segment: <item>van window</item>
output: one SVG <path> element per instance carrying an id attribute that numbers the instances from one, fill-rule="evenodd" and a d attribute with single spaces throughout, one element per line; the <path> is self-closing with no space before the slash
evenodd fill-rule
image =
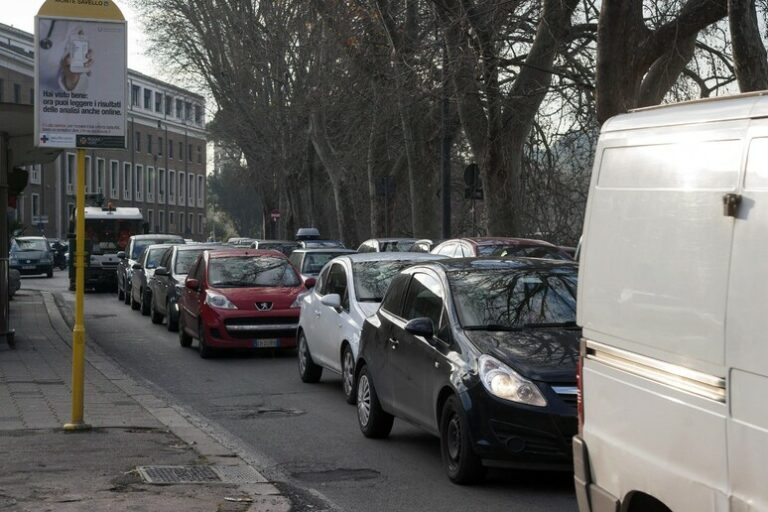
<path id="1" fill-rule="evenodd" d="M 688 143 L 607 148 L 603 152 L 597 186 L 601 188 L 626 189 L 684 189 L 713 190 L 730 189 L 736 186 L 742 146 L 739 140 L 705 141 Z M 601 172 L 608 168 L 612 172 Z"/>
<path id="2" fill-rule="evenodd" d="M 749 149 L 745 182 L 745 189 L 763 189 L 768 188 L 768 138 L 762 137 L 760 138 L 755 138 L 750 142 Z"/>

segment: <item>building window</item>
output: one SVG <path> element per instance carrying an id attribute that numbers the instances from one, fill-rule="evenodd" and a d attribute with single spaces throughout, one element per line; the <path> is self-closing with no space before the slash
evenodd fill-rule
<path id="1" fill-rule="evenodd" d="M 18 84 L 14 84 L 13 89 L 13 102 L 18 104 L 21 103 L 21 86 Z"/>
<path id="2" fill-rule="evenodd" d="M 75 203 L 68 203 L 67 206 L 67 219 L 70 221 L 74 220 Z"/>
<path id="3" fill-rule="evenodd" d="M 203 214 L 198 214 L 198 233 L 202 235 L 205 234 L 205 218 Z"/>
<path id="4" fill-rule="evenodd" d="M 158 171 L 158 200 L 161 204 L 165 201 L 166 179 L 166 174 L 165 169 L 160 168 Z"/>
<path id="5" fill-rule="evenodd" d="M 158 156 L 162 156 L 163 155 L 163 151 L 164 141 L 163 137 L 158 137 Z"/>
<path id="6" fill-rule="evenodd" d="M 205 175 L 201 174 L 197 176 L 197 206 L 202 208 L 204 205 L 204 191 Z"/>
<path id="7" fill-rule="evenodd" d="M 144 170 L 142 165 L 136 164 L 135 167 L 135 176 L 134 180 L 135 188 L 135 201 L 143 201 L 144 177 Z"/>
<path id="8" fill-rule="evenodd" d="M 152 90 L 145 87 L 144 92 L 144 109 L 151 110 L 152 108 Z"/>
<path id="9" fill-rule="evenodd" d="M 33 223 L 38 223 L 40 218 L 34 218 L 40 216 L 40 195 L 34 192 L 31 196 L 31 214 Z"/>
<path id="10" fill-rule="evenodd" d="M 155 168 L 148 166 L 147 169 L 147 201 L 150 202 L 154 201 L 154 194 L 155 172 Z"/>
<path id="11" fill-rule="evenodd" d="M 176 117 L 179 119 L 183 119 L 183 103 L 182 99 L 177 98 L 176 101 Z"/>
<path id="12" fill-rule="evenodd" d="M 97 158 L 96 163 L 96 188 L 95 192 L 98 194 L 103 194 L 105 187 L 105 160 L 102 158 Z"/>
<path id="13" fill-rule="evenodd" d="M 194 234 L 194 229 L 195 225 L 194 220 L 194 214 L 189 212 L 188 216 L 187 229 L 190 234 Z"/>
<path id="14" fill-rule="evenodd" d="M 147 135 L 147 153 L 152 154 L 153 150 L 152 149 L 152 136 L 149 132 Z"/>
<path id="15" fill-rule="evenodd" d="M 110 197 L 113 199 L 119 199 L 119 186 L 120 182 L 119 177 L 119 162 L 111 159 L 110 164 Z"/>
<path id="16" fill-rule="evenodd" d="M 174 170 L 169 170 L 168 187 L 168 204 L 175 204 L 176 177 Z"/>
<path id="17" fill-rule="evenodd" d="M 194 109 L 195 111 L 195 123 L 199 125 L 202 124 L 202 109 L 200 105 L 195 105 Z"/>
<path id="18" fill-rule="evenodd" d="M 186 231 L 185 230 L 185 216 L 183 213 L 179 213 L 179 227 L 178 232 L 183 235 Z"/>
<path id="19" fill-rule="evenodd" d="M 132 165 L 128 162 L 123 162 L 123 200 L 131 200 L 131 195 L 132 187 L 131 189 L 132 175 Z"/>
<path id="20" fill-rule="evenodd" d="M 193 146 L 190 144 L 188 144 L 187 147 L 188 161 L 191 162 L 193 161 Z"/>
<path id="21" fill-rule="evenodd" d="M 168 142 L 168 157 L 171 159 L 175 158 L 174 157 L 174 145 L 173 141 L 169 139 Z"/>
<path id="22" fill-rule="evenodd" d="M 154 213 L 152 209 L 147 210 L 147 220 L 149 227 L 151 233 L 156 233 L 157 231 L 157 226 L 155 225 L 154 218 Z"/>
<path id="23" fill-rule="evenodd" d="M 37 185 L 41 184 L 41 164 L 36 164 L 28 167 L 29 175 L 29 180 L 30 184 L 37 184 Z"/>
<path id="24" fill-rule="evenodd" d="M 158 213 L 158 226 L 159 232 L 163 233 L 164 232 L 166 231 L 165 222 L 165 211 L 163 210 L 159 210 Z"/>
<path id="25" fill-rule="evenodd" d="M 188 173 L 187 178 L 188 184 L 188 188 L 187 192 L 188 202 L 190 206 L 194 206 L 195 200 L 195 177 L 193 173 Z"/>
<path id="26" fill-rule="evenodd" d="M 74 195 L 74 187 L 76 171 L 76 155 L 71 153 L 67 153 L 66 156 L 65 182 L 66 188 L 66 193 L 69 195 Z"/>
<path id="27" fill-rule="evenodd" d="M 162 111 L 162 102 L 163 94 L 159 92 L 156 91 L 154 94 L 154 105 L 155 105 L 154 109 L 156 113 L 161 113 Z"/>
<path id="28" fill-rule="evenodd" d="M 168 230 L 171 231 L 175 231 L 175 212 L 169 210 L 168 215 Z"/>
<path id="29" fill-rule="evenodd" d="M 92 164 L 92 160 L 90 156 L 86 156 L 85 159 L 86 176 L 85 185 L 85 194 L 93 194 L 93 181 Z"/>
<path id="30" fill-rule="evenodd" d="M 202 148 L 199 144 L 197 147 L 197 162 L 198 164 L 202 164 Z"/>
<path id="31" fill-rule="evenodd" d="M 137 85 L 132 85 L 131 88 L 131 105 L 137 107 L 141 106 L 140 105 L 140 98 L 141 90 L 139 86 Z"/>
<path id="32" fill-rule="evenodd" d="M 192 104 L 189 102 L 185 102 L 185 120 L 189 120 L 188 121 L 192 120 Z"/>
<path id="33" fill-rule="evenodd" d="M 185 192 L 186 188 L 185 173 L 180 171 L 179 170 L 178 177 L 178 195 L 177 193 L 178 201 L 178 205 L 185 205 Z"/>
<path id="34" fill-rule="evenodd" d="M 183 142 L 179 141 L 178 146 L 178 159 L 183 161 L 184 157 L 184 151 Z"/>
<path id="35" fill-rule="evenodd" d="M 141 151 L 141 134 L 139 131 L 135 131 L 134 144 L 136 153 Z"/>

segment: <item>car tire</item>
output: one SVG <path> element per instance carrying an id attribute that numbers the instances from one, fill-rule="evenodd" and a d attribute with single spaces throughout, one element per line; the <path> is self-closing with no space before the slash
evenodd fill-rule
<path id="1" fill-rule="evenodd" d="M 344 349 L 342 352 L 341 362 L 343 390 L 347 404 L 355 404 L 357 399 L 355 386 L 354 359 L 351 348 L 348 344 L 345 344 Z"/>
<path id="2" fill-rule="evenodd" d="M 140 293 L 140 311 L 143 316 L 148 316 L 150 313 L 150 305 L 147 299 L 147 292 L 143 290 Z"/>
<path id="3" fill-rule="evenodd" d="M 199 322 L 198 329 L 198 348 L 199 354 L 202 359 L 207 359 L 211 358 L 214 354 L 214 349 L 207 344 L 205 338 L 205 330 L 202 322 Z"/>
<path id="4" fill-rule="evenodd" d="M 155 303 L 155 296 L 153 293 L 150 302 L 150 319 L 153 324 L 162 324 L 164 316 L 157 311 Z"/>
<path id="5" fill-rule="evenodd" d="M 383 410 L 380 403 L 372 380 L 368 372 L 367 367 L 363 366 L 360 372 L 356 383 L 358 422 L 361 431 L 365 437 L 371 438 L 382 439 L 388 437 L 391 431 L 395 417 Z"/>
<path id="6" fill-rule="evenodd" d="M 483 480 L 486 470 L 480 458 L 474 453 L 469 432 L 469 425 L 458 398 L 454 395 L 447 399 L 442 410 L 440 425 L 440 441 L 442 458 L 449 479 L 454 483 L 462 485 L 474 484 Z"/>
<path id="7" fill-rule="evenodd" d="M 166 316 L 167 330 L 170 332 L 174 332 L 179 331 L 179 321 L 178 317 L 174 317 L 173 310 L 171 307 L 170 300 L 166 304 Z"/>
<path id="8" fill-rule="evenodd" d="M 52 278 L 53 276 L 53 267 L 51 267 L 46 273 L 46 277 L 48 278 Z"/>
<path id="9" fill-rule="evenodd" d="M 298 367 L 301 380 L 305 383 L 317 383 L 320 379 L 324 368 L 314 363 L 310 353 L 306 337 L 303 331 L 300 331 L 298 341 Z"/>
<path id="10" fill-rule="evenodd" d="M 123 287 L 124 303 L 127 304 L 131 304 L 132 300 L 131 299 L 131 292 L 128 288 L 126 283 L 124 280 Z"/>
<path id="11" fill-rule="evenodd" d="M 187 333 L 186 333 L 183 325 L 180 320 L 178 327 L 178 334 L 180 346 L 186 348 L 190 347 L 192 343 L 192 337 Z"/>

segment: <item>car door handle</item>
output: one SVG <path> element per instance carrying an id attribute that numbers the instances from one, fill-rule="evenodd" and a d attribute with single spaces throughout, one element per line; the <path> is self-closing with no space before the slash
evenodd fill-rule
<path id="1" fill-rule="evenodd" d="M 399 344 L 399 340 L 398 340 L 395 338 L 390 337 L 389 340 L 388 340 L 391 345 L 391 347 L 394 351 L 396 349 Z"/>

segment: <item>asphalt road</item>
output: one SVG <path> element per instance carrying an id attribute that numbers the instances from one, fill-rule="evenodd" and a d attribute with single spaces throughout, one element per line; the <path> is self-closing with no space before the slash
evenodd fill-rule
<path id="1" fill-rule="evenodd" d="M 225 435 L 234 437 L 258 458 L 259 471 L 293 492 L 298 503 L 296 510 L 323 510 L 329 501 L 339 509 L 351 512 L 406 511 L 577 511 L 571 475 L 566 473 L 492 470 L 484 485 L 461 487 L 449 482 L 443 471 L 437 439 L 401 421 L 397 421 L 389 439 L 381 441 L 365 439 L 358 429 L 355 408 L 344 402 L 340 377 L 326 372 L 319 384 L 304 384 L 299 380 L 295 356 L 243 353 L 202 360 L 194 349 L 180 348 L 177 336 L 118 301 L 115 294 L 88 293 L 86 297 L 86 329 L 89 337 L 131 374 L 150 383 L 168 398 L 199 415 Z M 73 305 L 73 294 L 67 291 L 66 272 L 57 271 L 53 279 L 23 277 L 22 288 L 47 290 L 60 293 L 66 303 Z"/>

